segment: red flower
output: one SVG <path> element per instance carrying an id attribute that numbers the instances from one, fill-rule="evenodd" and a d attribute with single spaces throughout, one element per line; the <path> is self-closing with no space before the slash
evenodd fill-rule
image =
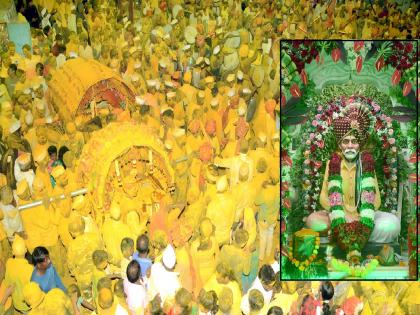
<path id="1" fill-rule="evenodd" d="M 358 56 L 356 60 L 356 67 L 357 73 L 360 73 L 362 69 L 363 64 L 363 60 L 362 56 Z"/>
<path id="2" fill-rule="evenodd" d="M 368 172 L 373 172 L 374 170 L 374 163 L 373 156 L 368 152 L 363 152 L 362 155 L 362 161 L 363 169 L 367 171 Z"/>
<path id="3" fill-rule="evenodd" d="M 336 153 L 334 153 L 331 158 L 329 166 L 329 174 L 333 175 L 337 175 L 340 174 L 341 163 L 341 159 L 339 155 Z"/>
<path id="4" fill-rule="evenodd" d="M 321 149 L 325 148 L 324 147 L 324 141 L 323 140 L 319 140 L 318 143 L 318 147 Z"/>
<path id="5" fill-rule="evenodd" d="M 315 168 L 319 169 L 322 165 L 322 161 L 315 161 L 314 164 Z"/>
<path id="6" fill-rule="evenodd" d="M 316 145 L 312 144 L 314 145 L 311 145 L 310 149 L 311 153 L 315 152 L 316 150 Z"/>
<path id="7" fill-rule="evenodd" d="M 405 53 L 411 53 L 413 49 L 413 44 L 410 42 L 408 42 L 405 46 L 405 50 L 404 48 Z"/>
<path id="8" fill-rule="evenodd" d="M 413 173 L 409 175 L 409 181 L 413 183 L 416 183 L 420 178 L 418 180 L 417 175 L 416 173 Z"/>
<path id="9" fill-rule="evenodd" d="M 384 59 L 384 57 L 382 56 L 376 61 L 375 66 L 376 70 L 379 71 L 383 68 L 385 64 Z"/>
<path id="10" fill-rule="evenodd" d="M 301 79 L 304 85 L 306 86 L 308 82 L 307 75 L 304 69 L 303 69 L 300 74 Z"/>
<path id="11" fill-rule="evenodd" d="M 354 44 L 354 50 L 355 52 L 359 52 L 364 46 L 364 41 L 355 41 Z"/>
<path id="12" fill-rule="evenodd" d="M 291 95 L 296 98 L 297 98 L 301 96 L 301 92 L 297 84 L 295 82 L 290 88 Z"/>
<path id="13" fill-rule="evenodd" d="M 391 79 L 392 83 L 392 85 L 396 85 L 400 82 L 401 78 L 401 74 L 399 70 L 396 69 L 393 74 Z"/>
<path id="14" fill-rule="evenodd" d="M 341 56 L 341 50 L 338 48 L 336 48 L 332 50 L 331 55 L 332 58 L 335 63 L 337 63 Z"/>
<path id="15" fill-rule="evenodd" d="M 407 80 L 404 84 L 403 89 L 403 96 L 407 96 L 410 92 L 412 88 L 412 86 L 410 82 L 408 81 Z"/>
<path id="16" fill-rule="evenodd" d="M 292 208 L 291 207 L 290 200 L 288 199 L 283 199 L 283 203 L 284 207 L 286 207 L 288 209 Z"/>

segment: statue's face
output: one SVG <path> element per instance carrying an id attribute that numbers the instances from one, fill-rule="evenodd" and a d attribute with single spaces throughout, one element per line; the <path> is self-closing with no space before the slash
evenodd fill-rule
<path id="1" fill-rule="evenodd" d="M 353 161 L 357 156 L 359 152 L 360 148 L 358 141 L 354 135 L 348 135 L 343 138 L 340 144 L 340 148 L 345 158 L 349 161 Z"/>

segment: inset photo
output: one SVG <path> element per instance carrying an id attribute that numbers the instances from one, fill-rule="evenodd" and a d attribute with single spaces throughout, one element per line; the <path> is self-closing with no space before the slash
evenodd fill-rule
<path id="1" fill-rule="evenodd" d="M 396 41 L 329 41 L 296 40 L 281 42 L 281 239 L 281 280 L 321 279 L 412 280 L 418 279 L 417 234 L 419 194 L 418 183 L 418 42 L 410 40 Z"/>

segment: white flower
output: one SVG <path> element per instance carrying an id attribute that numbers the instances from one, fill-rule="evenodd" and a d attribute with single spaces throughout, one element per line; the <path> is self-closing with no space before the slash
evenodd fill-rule
<path id="1" fill-rule="evenodd" d="M 329 181 L 328 185 L 328 189 L 331 189 L 333 187 L 341 187 L 341 182 L 338 180 L 332 180 L 330 181 Z"/>
<path id="2" fill-rule="evenodd" d="M 319 177 L 320 175 L 317 171 L 315 174 L 315 177 Z"/>
<path id="3" fill-rule="evenodd" d="M 318 193 L 314 193 L 313 198 L 316 199 L 318 198 L 319 194 Z"/>
<path id="4" fill-rule="evenodd" d="M 375 215 L 375 211 L 371 209 L 365 209 L 363 210 L 362 210 L 360 214 L 362 218 L 363 217 L 369 218 L 373 220 L 374 220 Z"/>
<path id="5" fill-rule="evenodd" d="M 309 169 L 305 169 L 304 172 L 304 174 L 309 175 L 310 173 Z"/>
<path id="6" fill-rule="evenodd" d="M 391 160 L 391 163 L 395 163 L 396 161 L 395 157 L 394 159 L 393 157 Z"/>
<path id="7" fill-rule="evenodd" d="M 340 218 L 344 218 L 345 216 L 345 215 L 344 211 L 340 210 L 336 210 L 332 211 L 329 215 L 331 221 L 333 221 L 335 219 Z"/>
<path id="8" fill-rule="evenodd" d="M 312 204 L 311 207 L 313 209 L 317 208 L 316 207 L 316 204 Z"/>
<path id="9" fill-rule="evenodd" d="M 317 140 L 321 140 L 322 139 L 322 135 L 320 134 L 319 133 L 316 137 Z"/>
<path id="10" fill-rule="evenodd" d="M 315 187 L 315 191 L 319 192 L 318 191 L 320 190 L 319 187 Z"/>
<path id="11" fill-rule="evenodd" d="M 363 188 L 372 187 L 374 186 L 374 178 L 370 177 L 363 179 L 361 184 L 362 188 L 363 190 Z"/>
<path id="12" fill-rule="evenodd" d="M 394 189 L 393 187 L 392 192 L 396 194 L 397 193 L 397 189 L 395 187 Z"/>
<path id="13" fill-rule="evenodd" d="M 396 175 L 392 175 L 391 178 L 394 182 L 395 181 L 397 180 L 397 176 Z"/>
<path id="14" fill-rule="evenodd" d="M 332 116 L 334 120 L 335 119 L 339 117 L 339 115 L 337 112 L 333 112 Z"/>

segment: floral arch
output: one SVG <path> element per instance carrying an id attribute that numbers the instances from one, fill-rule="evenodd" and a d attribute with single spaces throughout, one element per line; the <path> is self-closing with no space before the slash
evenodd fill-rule
<path id="1" fill-rule="evenodd" d="M 336 139 L 332 131 L 332 121 L 339 115 L 340 111 L 350 103 L 356 102 L 366 105 L 373 117 L 372 133 L 367 143 L 362 149 L 371 152 L 375 161 L 375 170 L 381 195 L 381 211 L 397 212 L 398 204 L 399 183 L 403 182 L 407 177 L 407 163 L 400 153 L 403 145 L 399 123 L 391 118 L 389 114 L 392 106 L 389 97 L 370 86 L 357 84 L 350 82 L 344 85 L 332 85 L 323 89 L 321 93 L 308 100 L 309 118 L 303 125 L 298 139 L 305 139 L 296 152 L 292 170 L 291 179 L 297 197 L 291 206 L 291 210 L 287 221 L 291 223 L 288 230 L 292 233 L 303 227 L 305 221 L 309 214 L 322 208 L 319 202 L 319 197 L 326 165 L 332 154 L 337 148 Z"/>

